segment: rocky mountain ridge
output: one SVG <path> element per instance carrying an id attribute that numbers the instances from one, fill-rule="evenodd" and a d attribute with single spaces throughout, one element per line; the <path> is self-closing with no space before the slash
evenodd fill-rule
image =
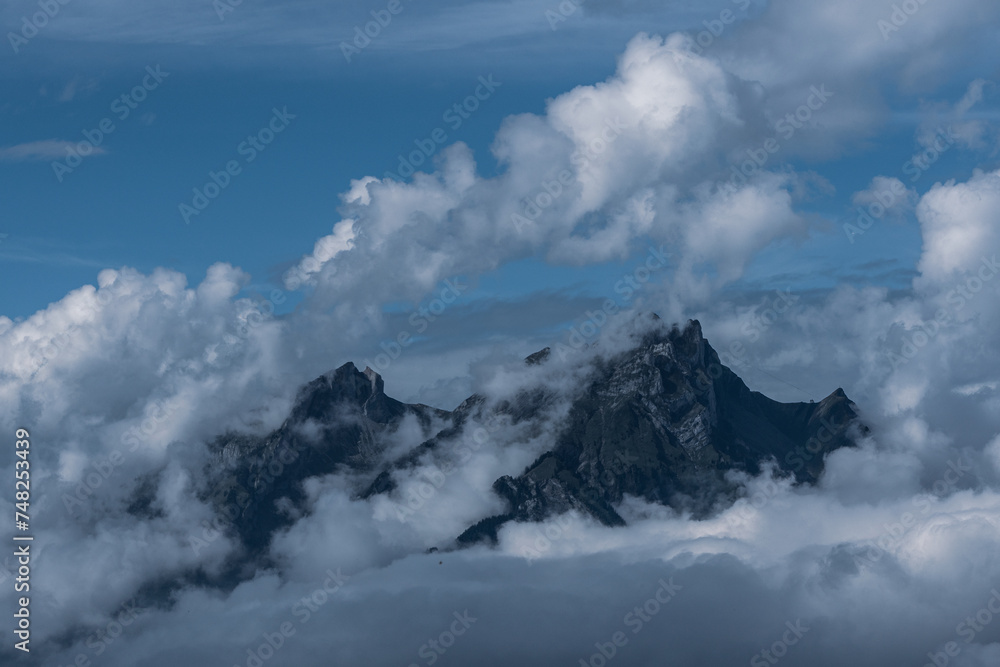
<path id="1" fill-rule="evenodd" d="M 626 523 L 615 507 L 628 495 L 706 516 L 737 496 L 740 488 L 727 477 L 728 471 L 758 472 L 765 461 L 774 460 L 778 468 L 801 483 L 814 483 L 822 471 L 824 454 L 852 443 L 852 429 L 865 430 L 842 388 L 817 403 L 779 403 L 751 390 L 720 361 L 695 320 L 680 328 L 653 327 L 634 348 L 598 361 L 550 447 L 518 476 L 503 476 L 482 492 L 498 494 L 506 506 L 504 513 L 484 519 L 457 537 L 458 545 L 496 539 L 497 529 L 508 521 L 538 521 L 571 509 L 590 515 L 609 527 Z M 264 552 L 272 535 L 303 510 L 303 480 L 342 470 L 363 481 L 357 497 L 370 498 L 395 491 L 394 474 L 416 465 L 423 454 L 459 436 L 468 420 L 532 424 L 548 400 L 544 388 L 523 389 L 513 399 L 494 404 L 475 394 L 452 411 L 402 403 L 386 395 L 382 378 L 369 368 L 362 371 L 349 362 L 303 386 L 283 426 L 263 437 L 229 433 L 212 444 L 217 456 L 213 501 L 232 517 L 232 527 L 250 554 Z M 415 420 L 426 437 L 422 443 L 388 462 L 383 461 L 386 443 L 406 419 Z M 549 348 L 527 357 L 526 364 L 543 366 L 552 360 Z"/>

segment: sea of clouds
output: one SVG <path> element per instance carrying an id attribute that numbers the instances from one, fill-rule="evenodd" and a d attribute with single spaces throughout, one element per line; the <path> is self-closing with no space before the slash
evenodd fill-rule
<path id="1" fill-rule="evenodd" d="M 441 151 L 434 169 L 404 182 L 360 177 L 342 197 L 341 220 L 289 274 L 284 290 L 306 294 L 293 312 L 274 317 L 241 293 L 251 278 L 233 265 L 215 264 L 197 286 L 172 270 L 106 269 L 97 279 L 22 321 L 0 317 L 0 430 L 30 429 L 35 532 L 32 597 L 37 664 L 162 665 L 759 665 L 996 665 L 1000 660 L 1000 328 L 996 257 L 1000 249 L 1000 171 L 980 170 L 965 180 L 903 187 L 896 213 L 920 228 L 923 245 L 910 290 L 841 287 L 802 294 L 788 311 L 761 321 L 754 298 L 727 291 L 764 249 L 842 230 L 803 212 L 806 201 L 827 186 L 820 175 L 777 166 L 787 156 L 819 161 L 880 130 L 890 94 L 927 95 L 968 72 L 1000 9 L 988 0 L 916 3 L 920 15 L 886 36 L 878 27 L 894 10 L 866 0 L 778 0 L 699 55 L 691 35 L 636 35 L 611 78 L 549 99 L 545 113 L 509 116 L 492 144 L 500 175 L 480 176 L 471 149 L 460 143 Z M 573 513 L 538 525 L 507 524 L 497 546 L 427 553 L 503 506 L 488 488 L 499 475 L 517 474 L 546 448 L 595 357 L 625 344 L 629 313 L 612 316 L 600 344 L 535 369 L 517 361 L 539 347 L 537 331 L 511 331 L 500 345 L 470 333 L 490 316 L 456 304 L 426 335 L 448 338 L 445 348 L 411 349 L 386 374 L 388 393 L 406 399 L 435 396 L 437 408 L 450 409 L 475 390 L 496 401 L 542 382 L 558 397 L 538 429 L 504 423 L 466 454 L 479 423 L 396 480 L 405 494 L 452 456 L 456 467 L 414 515 L 401 522 L 387 496 L 358 501 L 346 474 L 308 480 L 309 512 L 273 539 L 274 568 L 257 572 L 230 591 L 206 584 L 238 547 L 223 530 L 200 550 L 191 545 L 217 517 L 204 496 L 207 442 L 226 429 L 263 433 L 281 424 L 300 384 L 342 363 L 375 354 L 371 340 L 393 339 L 399 324 L 382 305 L 431 298 L 453 276 L 477 278 L 527 256 L 583 267 L 642 255 L 650 244 L 666 246 L 675 260 L 668 280 L 651 279 L 635 305 L 673 322 L 697 317 L 724 360 L 778 370 L 795 385 L 846 389 L 872 430 L 856 447 L 831 454 L 819 485 L 799 488 L 769 472 L 746 480 L 747 497 L 704 522 L 629 498 L 620 509 L 630 526 L 610 529 Z M 962 96 L 936 108 L 934 121 L 951 124 L 958 150 L 992 153 L 997 147 L 995 128 L 971 112 L 985 89 L 977 74 Z M 775 123 L 805 105 L 816 116 L 734 188 L 717 187 L 774 133 Z M 897 187 L 898 173 L 872 174 L 872 189 L 854 196 L 864 206 Z M 406 451 L 429 435 L 412 422 L 398 432 L 390 452 Z M 495 312 L 545 312 L 545 294 L 523 304 L 493 304 Z M 921 126 L 914 135 L 915 155 L 933 145 L 935 127 Z M 146 511 L 128 511 L 140 487 L 156 498 Z M 161 590 L 170 603 L 134 605 L 149 590 Z M 819 107 L 809 91 L 824 84 L 833 95 Z M 3 608 L 13 608 L 15 594 L 4 584 Z"/>

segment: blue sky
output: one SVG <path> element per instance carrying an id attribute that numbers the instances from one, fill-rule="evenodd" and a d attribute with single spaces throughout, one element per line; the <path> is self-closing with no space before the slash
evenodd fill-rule
<path id="1" fill-rule="evenodd" d="M 353 580 L 271 663 L 311 665 L 342 654 L 350 664 L 406 665 L 452 613 L 484 603 L 491 611 L 445 659 L 576 664 L 621 626 L 621 614 L 653 595 L 662 576 L 685 577 L 676 617 L 628 646 L 617 664 L 747 664 L 798 618 L 814 628 L 782 665 L 918 665 L 956 642 L 956 624 L 983 607 L 1000 577 L 1000 298 L 1000 108 L 996 0 L 286 0 L 8 0 L 0 12 L 0 434 L 30 428 L 39 545 L 31 627 L 48 665 L 94 655 L 87 638 L 143 592 L 177 581 L 172 607 L 152 609 L 100 658 L 106 666 L 236 664 L 336 567 Z M 780 401 L 820 400 L 842 387 L 871 431 L 826 457 L 824 477 L 811 487 L 763 474 L 742 479 L 748 498 L 704 521 L 627 497 L 619 508 L 630 526 L 606 530 L 585 520 L 504 528 L 495 549 L 426 553 L 503 508 L 492 481 L 519 473 L 560 437 L 562 411 L 650 327 L 649 311 L 671 324 L 698 318 L 707 340 L 748 387 Z M 271 564 L 230 590 L 201 587 L 240 547 L 217 530 L 208 549 L 192 549 L 192 538 L 220 517 L 210 501 L 215 438 L 225 432 L 266 434 L 284 424 L 299 387 L 348 362 L 375 366 L 392 398 L 451 410 L 476 393 L 503 414 L 522 395 L 553 394 L 552 420 L 500 428 L 406 526 L 394 519 L 383 494 L 359 499 L 367 479 L 336 474 L 307 480 L 308 507 L 270 546 Z M 385 439 L 385 463 L 408 451 L 419 464 L 393 473 L 401 497 L 478 433 L 474 414 L 440 447 L 421 447 L 439 428 L 407 422 Z M 962 644 L 956 666 L 1000 665 L 1000 622 Z M 543 558 L 525 563 L 523 547 L 554 526 L 564 533 Z M 106 134 L 77 165 L 53 168 L 98 131 Z M 10 562 L 1 562 L 0 605 L 14 606 Z M 341 44 L 367 28 L 372 39 L 347 59 Z M 415 174 L 395 181 L 401 155 L 423 162 Z M 526 366 L 524 357 L 549 345 L 555 349 L 546 364 Z M 73 514 L 63 500 L 86 486 L 90 498 Z M 13 447 L 0 476 L 14 476 Z M 862 558 L 879 540 L 879 563 Z"/>
<path id="2" fill-rule="evenodd" d="M 101 143 L 104 154 L 90 157 L 59 183 L 49 155 L 0 159 L 2 277 L 6 285 L 0 311 L 11 317 L 25 317 L 84 283 L 95 283 L 100 268 L 130 266 L 147 273 L 159 265 L 184 272 L 195 285 L 214 261 L 230 262 L 253 274 L 255 284 L 277 285 L 277 277 L 337 221 L 338 196 L 353 178 L 384 174 L 437 127 L 447 128 L 441 114 L 475 90 L 478 76 L 493 75 L 502 85 L 456 130 L 447 129 L 447 142 L 464 141 L 473 149 L 480 173 L 488 177 L 497 169 L 488 149 L 503 119 L 512 114 L 544 112 L 545 100 L 580 85 L 598 82 L 614 72 L 615 60 L 637 28 L 700 31 L 730 5 L 741 22 L 762 8 L 741 12 L 731 3 L 660 6 L 627 5 L 629 12 L 601 15 L 599 3 L 573 13 L 550 29 L 547 3 L 408 3 L 367 49 L 346 62 L 337 48 L 379 3 L 351 3 L 333 10 L 320 3 L 244 3 L 220 20 L 209 2 L 181 4 L 156 19 L 123 7 L 121 25 L 105 24 L 97 31 L 90 9 L 69 5 L 15 54 L 9 47 L 2 52 L 2 149 L 51 140 L 75 142 L 105 118 L 113 118 L 116 130 Z M 914 131 L 924 97 L 910 94 L 887 100 L 885 123 L 872 134 L 821 157 L 785 151 L 769 167 L 788 164 L 799 170 L 816 170 L 836 191 L 813 197 L 803 208 L 832 224 L 851 210 L 850 198 L 877 173 L 892 175 L 914 150 Z M 775 273 L 804 287 L 829 286 L 845 275 L 899 288 L 900 277 L 857 268 L 879 260 L 895 260 L 898 270 L 912 269 L 920 248 L 915 226 L 904 222 L 873 231 L 861 248 L 850 247 L 841 233 L 813 231 L 792 254 L 781 250 L 761 259 L 745 279 L 766 287 Z M 201 215 L 184 224 L 177 207 L 236 155 L 239 142 L 265 125 L 273 108 L 287 108 L 297 118 Z M 491 281 L 491 294 L 520 297 L 536 289 L 580 285 L 597 291 L 619 267 L 590 266 L 585 270 L 547 269 L 541 264 L 524 280 L 521 269 L 503 270 Z M 112 110 L 112 102 L 142 81 L 147 64 L 170 74 L 122 121 Z M 968 177 L 978 158 L 955 151 L 933 167 L 916 186 L 919 193 L 941 179 Z M 2 15 L 8 28 L 29 12 L 33 3 L 9 3 Z M 942 88 L 933 99 L 947 101 L 963 96 L 965 82 Z M 486 14 L 495 22 L 466 31 L 466 23 Z"/>
<path id="3" fill-rule="evenodd" d="M 384 37 L 350 63 L 331 49 L 377 6 L 358 3 L 331 13 L 324 28 L 286 16 L 268 30 L 288 32 L 287 40 L 243 53 L 225 48 L 243 18 L 248 25 L 241 39 L 270 42 L 272 37 L 250 32 L 280 4 L 243 6 L 220 22 L 209 2 L 193 3 L 202 13 L 169 12 L 171 21 L 199 23 L 213 36 L 203 48 L 171 43 L 169 25 L 140 21 L 136 34 L 110 35 L 93 41 L 57 31 L 72 19 L 70 5 L 16 55 L 8 47 L 2 55 L 4 129 L 0 145 L 7 148 L 43 140 L 78 141 L 102 119 L 111 116 L 118 127 L 102 146 L 107 150 L 58 182 L 49 159 L 1 161 L 3 212 L 3 280 L 19 288 L 5 291 L 0 311 L 10 316 L 27 316 L 85 282 L 93 283 L 100 268 L 128 265 L 147 271 L 162 265 L 183 271 L 196 283 L 214 261 L 233 262 L 263 281 L 300 256 L 316 238 L 328 232 L 336 215 L 337 197 L 351 179 L 396 168 L 398 155 L 445 123 L 442 113 L 474 90 L 479 75 L 493 74 L 504 86 L 447 138 L 469 142 L 489 170 L 488 146 L 503 116 L 542 110 L 545 98 L 609 74 L 624 39 L 609 40 L 602 53 L 585 54 L 579 62 L 551 58 L 548 68 L 508 59 L 514 47 L 488 35 L 474 48 L 435 49 L 413 34 L 414 20 L 432 31 L 440 8 L 415 4 L 388 27 Z M 295 124 L 192 225 L 184 226 L 177 205 L 235 154 L 238 143 L 265 123 L 276 105 L 296 114 Z M 125 121 L 118 121 L 109 106 L 142 80 L 146 65 L 159 65 L 170 75 Z M 540 10 L 518 20 L 534 41 L 555 38 Z M 4 11 L 9 26 L 33 7 L 33 3 L 11 3 Z M 323 35 L 326 45 L 296 43 L 295 33 L 304 28 Z M 324 7 L 324 3 L 298 3 L 304 12 Z M 392 51 L 385 45 L 391 38 L 402 43 Z M 480 54 L 482 46 L 498 49 L 495 54 Z"/>
<path id="4" fill-rule="evenodd" d="M 921 11 L 896 33 L 882 34 L 883 9 L 872 5 L 851 23 L 822 24 L 796 4 L 719 0 L 708 3 L 616 1 L 561 4 L 538 0 L 481 3 L 404 1 L 389 15 L 386 3 L 246 2 L 220 16 L 211 3 L 198 0 L 167 6 L 108 3 L 66 5 L 26 42 L 9 43 L 39 7 L 31 2 L 10 3 L 0 12 L 10 48 L 0 53 L 3 127 L 0 137 L 0 271 L 7 287 L 0 298 L 0 315 L 20 322 L 97 279 L 102 270 L 130 268 L 151 277 L 162 267 L 197 288 L 219 263 L 239 269 L 233 307 L 241 296 L 268 304 L 293 332 L 312 332 L 314 341 L 297 343 L 306 373 L 374 357 L 400 318 L 432 300 L 444 280 L 458 276 L 472 286 L 387 374 L 410 398 L 447 403 L 463 396 L 462 368 L 500 345 L 518 354 L 540 348 L 582 321 L 605 299 L 679 320 L 699 316 L 720 347 L 741 328 L 726 318 L 761 303 L 775 290 L 791 290 L 815 302 L 843 288 L 882 288 L 910 295 L 925 245 L 918 203 L 936 185 L 994 168 L 997 160 L 995 67 L 976 55 L 989 38 L 963 33 L 961 20 Z M 561 196 L 526 230 L 509 223 L 568 161 L 567 137 L 579 148 L 622 111 L 634 124 L 604 152 L 588 154 L 572 188 L 590 189 L 582 198 Z M 696 55 L 697 69 L 666 85 L 672 74 L 641 62 L 657 39 Z M 614 288 L 644 260 L 649 247 L 666 247 L 672 261 L 627 298 Z M 844 229 L 891 183 L 907 190 L 863 235 Z M 53 159 L 99 129 L 103 121 L 114 128 L 73 171 L 53 167 Z M 962 135 L 913 179 L 912 157 L 928 150 L 928 136 L 950 124 Z M 401 191 L 382 179 L 422 146 L 431 153 Z M 247 138 L 267 129 L 276 111 L 290 116 L 264 150 L 248 149 Z M 203 211 L 190 208 L 228 165 L 236 171 Z M 721 195 L 723 184 L 749 164 L 751 177 L 734 200 Z M 656 117 L 677 100 L 693 109 L 664 125 Z M 375 37 L 345 58 L 344 47 L 365 26 Z M 458 340 L 464 351 L 445 367 L 437 357 Z M 287 278 L 307 261 L 320 267 L 292 285 Z M 605 109 L 606 119 L 570 111 L 575 104 Z M 781 395 L 788 387 L 761 377 L 760 387 Z M 334 259 L 315 252 L 322 244 L 345 249 Z M 476 182 L 445 183 L 447 175 L 468 172 Z M 476 109 L 456 115 L 454 107 L 469 100 Z M 808 390 L 825 396 L 824 380 Z"/>

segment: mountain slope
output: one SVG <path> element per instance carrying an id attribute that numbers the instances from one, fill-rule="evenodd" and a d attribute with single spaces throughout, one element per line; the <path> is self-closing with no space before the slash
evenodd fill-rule
<path id="1" fill-rule="evenodd" d="M 495 482 L 492 489 L 508 502 L 508 512 L 475 525 L 458 538 L 461 543 L 496 537 L 496 528 L 507 520 L 534 521 L 572 509 L 591 514 L 606 525 L 622 525 L 624 521 L 613 508 L 626 494 L 705 515 L 713 509 L 719 497 L 736 491 L 724 476 L 730 469 L 758 473 L 762 462 L 775 458 L 780 469 L 802 482 L 814 482 L 822 471 L 824 454 L 851 443 L 847 430 L 858 419 L 852 404 L 840 388 L 819 403 L 779 403 L 751 390 L 722 363 L 703 335 L 698 321 L 689 322 L 685 328 L 650 333 L 639 346 L 600 365 L 586 393 L 574 404 L 567 427 L 553 448 L 517 477 L 504 476 Z"/>
<path id="2" fill-rule="evenodd" d="M 421 405 L 404 404 L 385 395 L 382 377 L 370 369 L 361 372 L 350 362 L 306 384 L 300 391 L 289 416 L 279 428 L 266 436 L 258 438 L 237 434 L 226 434 L 213 444 L 223 471 L 214 471 L 213 500 L 229 515 L 245 546 L 253 553 L 266 547 L 275 530 L 291 523 L 281 505 L 296 507 L 303 501 L 302 481 L 344 469 L 362 472 L 370 469 L 379 458 L 387 436 L 391 435 L 407 416 L 413 416 L 428 433 L 435 421 L 449 418 L 450 413 Z"/>
<path id="3" fill-rule="evenodd" d="M 458 537 L 459 544 L 496 539 L 496 530 L 507 521 L 538 521 L 573 508 L 611 526 L 625 524 L 615 507 L 628 495 L 706 516 L 738 494 L 738 486 L 726 477 L 730 471 L 758 472 L 765 461 L 776 460 L 779 468 L 803 483 L 815 482 L 822 471 L 824 454 L 852 443 L 848 432 L 858 419 L 853 405 L 840 388 L 819 403 L 780 403 L 750 389 L 724 365 L 703 336 L 699 322 L 691 321 L 682 329 L 656 326 L 630 350 L 596 361 L 547 450 L 519 476 L 501 476 L 491 488 L 508 505 L 505 513 L 482 520 Z M 402 403 L 385 395 L 381 376 L 368 368 L 362 373 L 351 362 L 303 386 L 284 424 L 263 438 L 229 433 L 213 443 L 220 467 L 213 471 L 213 501 L 232 519 L 232 526 L 252 558 L 265 552 L 274 533 L 304 511 L 303 480 L 343 470 L 364 481 L 357 494 L 362 499 L 395 492 L 394 474 L 418 465 L 423 455 L 461 437 L 469 419 L 482 424 L 500 419 L 509 424 L 529 424 L 529 432 L 541 433 L 545 406 L 552 397 L 541 387 L 523 389 L 511 399 L 495 403 L 475 394 L 451 412 Z M 387 441 L 407 418 L 416 419 L 425 440 L 376 471 Z M 551 349 L 528 356 L 525 363 L 543 368 L 553 362 Z"/>

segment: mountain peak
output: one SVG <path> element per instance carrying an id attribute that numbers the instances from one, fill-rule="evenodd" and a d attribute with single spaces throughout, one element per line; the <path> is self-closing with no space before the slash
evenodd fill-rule
<path id="1" fill-rule="evenodd" d="M 725 474 L 732 469 L 758 474 L 764 461 L 774 460 L 779 470 L 802 483 L 814 483 L 822 472 L 824 455 L 838 448 L 852 445 L 848 431 L 858 418 L 842 387 L 819 403 L 780 403 L 750 389 L 722 362 L 703 334 L 700 322 L 692 319 L 683 326 L 653 327 L 637 345 L 598 365 L 588 387 L 572 407 L 564 429 L 551 450 L 542 455 L 518 477 L 504 476 L 495 482 L 493 490 L 507 502 L 508 512 L 483 521 L 462 534 L 458 541 L 466 543 L 495 538 L 497 528 L 508 520 L 535 521 L 573 509 L 591 515 L 609 527 L 625 523 L 614 507 L 629 495 L 691 512 L 695 516 L 708 516 L 717 506 L 720 497 L 732 497 L 738 490 Z"/>
<path id="2" fill-rule="evenodd" d="M 597 362 L 552 434 L 547 450 L 518 476 L 504 475 L 491 488 L 508 505 L 505 513 L 483 520 L 458 537 L 461 544 L 496 537 L 496 529 L 506 521 L 537 521 L 575 508 L 609 526 L 625 524 L 616 509 L 627 495 L 705 517 L 718 508 L 721 499 L 735 499 L 740 489 L 727 473 L 735 470 L 757 474 L 765 461 L 774 461 L 780 471 L 801 483 L 814 483 L 822 472 L 824 455 L 840 447 L 852 445 L 848 430 L 858 421 L 853 405 L 841 387 L 818 403 L 780 403 L 748 388 L 739 377 L 723 364 L 703 334 L 699 320 L 668 327 L 652 313 L 643 313 L 635 321 L 638 339 L 627 349 Z M 460 439 L 467 419 L 488 420 L 503 415 L 517 423 L 545 418 L 538 387 L 525 387 L 514 397 L 494 404 L 480 394 L 469 397 L 452 413 L 402 403 L 384 394 L 382 377 L 368 365 L 362 372 L 350 361 L 304 385 L 284 425 L 264 438 L 234 436 L 220 444 L 237 460 L 245 460 L 235 477 L 245 487 L 259 490 L 239 524 L 246 545 L 263 549 L 272 532 L 288 520 L 277 508 L 276 501 L 285 496 L 295 504 L 303 502 L 301 482 L 308 477 L 330 473 L 343 466 L 362 472 L 374 471 L 390 436 L 408 415 L 418 418 L 425 441 L 381 470 L 363 497 L 393 492 L 392 472 L 412 466 L 416 456 Z M 271 489 L 262 481 L 268 472 L 262 463 L 287 447 L 299 454 Z M 545 364 L 555 348 L 546 348 L 525 358 L 527 365 Z"/>
<path id="3" fill-rule="evenodd" d="M 371 387 L 372 394 L 384 394 L 384 382 L 380 374 L 368 366 L 366 366 L 363 375 L 369 380 Z"/>
<path id="4" fill-rule="evenodd" d="M 534 353 L 525 358 L 525 363 L 530 366 L 538 365 L 544 363 L 549 357 L 551 353 L 551 347 L 546 347 Z"/>

